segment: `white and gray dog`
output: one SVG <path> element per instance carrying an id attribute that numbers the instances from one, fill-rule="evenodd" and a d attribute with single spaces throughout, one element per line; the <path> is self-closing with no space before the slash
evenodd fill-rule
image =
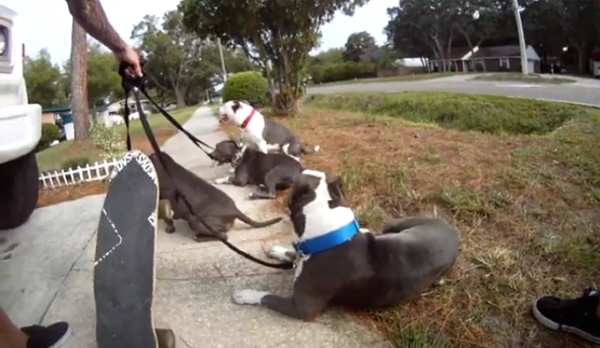
<path id="1" fill-rule="evenodd" d="M 242 101 L 228 101 L 221 106 L 219 110 L 220 118 L 220 123 L 228 122 L 234 124 L 240 128 L 242 137 L 245 140 L 258 150 L 266 154 L 268 151 L 279 150 L 287 154 L 298 158 L 302 154 L 306 154 L 319 151 L 320 147 L 318 145 L 311 149 L 306 148 L 289 129 L 274 121 L 267 119 L 257 110 L 247 103 Z"/>
<path id="2" fill-rule="evenodd" d="M 288 298 L 262 291 L 247 289 L 234 292 L 232 300 L 238 305 L 261 305 L 293 318 L 309 321 L 314 319 L 330 305 L 339 305 L 353 309 L 363 309 L 390 306 L 419 295 L 433 284 L 453 266 L 459 253 L 459 242 L 457 230 L 442 219 L 419 217 L 389 220 L 384 226 L 380 234 L 373 234 L 360 229 L 352 209 L 343 206 L 338 182 L 328 179 L 325 173 L 306 169 L 294 183 L 288 197 L 288 207 L 296 236 L 295 252 L 279 246 L 272 246 L 267 255 L 283 261 L 296 263 L 296 272 L 293 284 L 293 294 Z"/>

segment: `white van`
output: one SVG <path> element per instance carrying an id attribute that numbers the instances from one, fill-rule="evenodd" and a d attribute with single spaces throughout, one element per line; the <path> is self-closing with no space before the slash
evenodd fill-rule
<path id="1" fill-rule="evenodd" d="M 21 36 L 21 24 L 16 12 L 6 6 L 0 5 L 0 230 L 15 228 L 27 221 L 37 205 L 39 185 L 38 181 L 39 175 L 35 149 L 41 137 L 42 112 L 39 104 L 29 104 L 23 72 L 23 64 L 24 48 Z"/>

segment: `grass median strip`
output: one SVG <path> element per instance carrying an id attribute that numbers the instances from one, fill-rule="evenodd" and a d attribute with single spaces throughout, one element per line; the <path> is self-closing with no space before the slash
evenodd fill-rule
<path id="1" fill-rule="evenodd" d="M 571 78 L 561 77 L 556 76 L 546 77 L 540 75 L 534 74 L 525 75 L 518 73 L 495 73 L 491 74 L 484 74 L 476 76 L 471 80 L 488 81 L 511 82 L 519 82 L 539 84 L 560 84 L 573 83 L 577 81 Z"/>

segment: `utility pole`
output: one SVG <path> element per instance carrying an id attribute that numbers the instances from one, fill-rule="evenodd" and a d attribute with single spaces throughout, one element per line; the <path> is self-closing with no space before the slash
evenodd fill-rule
<path id="1" fill-rule="evenodd" d="M 528 74 L 528 63 L 527 59 L 526 50 L 527 50 L 525 41 L 523 27 L 520 13 L 519 9 L 518 0 L 512 0 L 513 8 L 514 13 L 517 26 L 519 41 L 521 61 L 522 72 L 523 76 Z"/>
<path id="2" fill-rule="evenodd" d="M 225 65 L 223 52 L 220 38 L 217 38 L 217 43 L 219 51 L 221 63 L 221 65 L 223 76 L 223 82 L 224 84 L 227 78 L 227 74 Z"/>

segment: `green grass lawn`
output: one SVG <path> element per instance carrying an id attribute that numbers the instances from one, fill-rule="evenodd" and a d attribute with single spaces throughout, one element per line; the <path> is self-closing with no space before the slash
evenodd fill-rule
<path id="1" fill-rule="evenodd" d="M 489 81 L 525 82 L 539 84 L 560 84 L 571 83 L 576 82 L 576 80 L 567 78 L 559 77 L 548 77 L 548 78 L 535 74 L 524 75 L 519 73 L 496 73 L 492 74 L 485 74 L 476 76 L 471 80 Z"/>
<path id="2" fill-rule="evenodd" d="M 432 79 L 446 77 L 456 75 L 457 73 L 452 72 L 440 73 L 426 73 L 407 75 L 396 76 L 388 77 L 368 78 L 352 80 L 339 81 L 327 83 L 311 85 L 307 87 L 312 87 L 336 85 L 354 84 L 359 83 L 363 84 L 368 83 L 388 82 L 405 81 L 407 82 L 412 81 L 416 81 Z"/>
<path id="3" fill-rule="evenodd" d="M 76 144 L 73 140 L 62 142 L 54 146 L 37 153 L 38 164 L 40 172 L 50 170 L 61 168 L 63 162 L 70 159 L 77 158 L 87 158 L 92 162 L 101 158 L 101 152 L 92 144 L 88 142 Z M 154 113 L 149 118 L 149 122 L 159 142 L 164 141 L 177 133 L 177 129 L 165 118 L 159 113 Z M 136 148 L 136 146 L 146 142 L 145 135 L 141 121 L 138 119 L 130 121 L 130 134 L 132 139 L 133 147 Z M 178 122 L 182 124 L 188 120 L 192 115 L 197 106 L 192 106 L 176 110 L 170 113 Z M 124 142 L 126 134 L 126 128 L 123 123 L 122 125 L 115 126 L 117 131 L 122 134 Z"/>

